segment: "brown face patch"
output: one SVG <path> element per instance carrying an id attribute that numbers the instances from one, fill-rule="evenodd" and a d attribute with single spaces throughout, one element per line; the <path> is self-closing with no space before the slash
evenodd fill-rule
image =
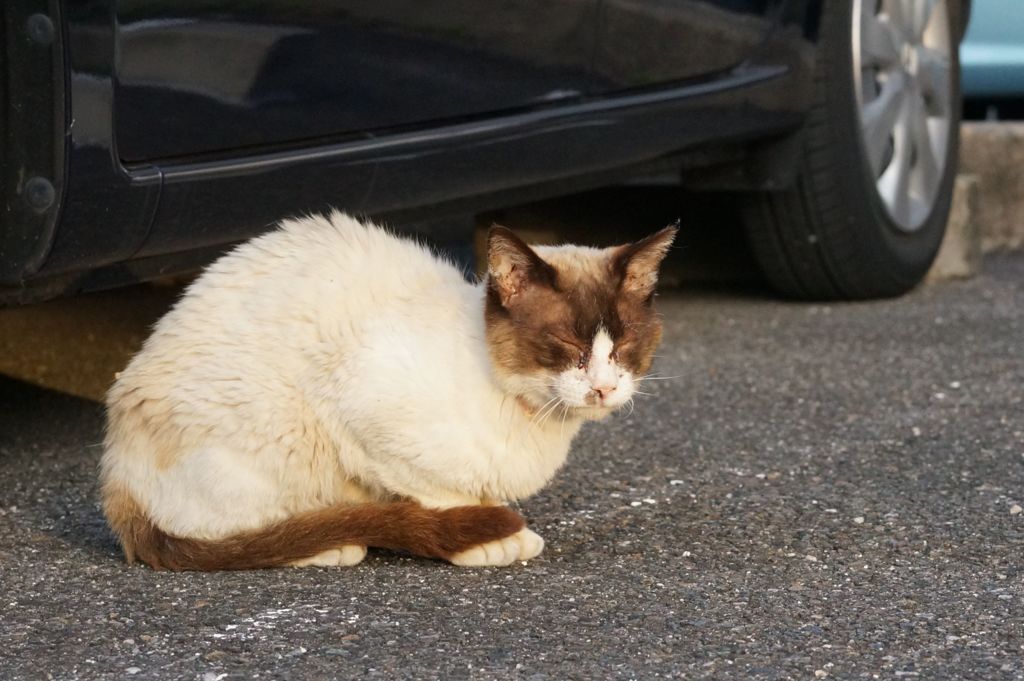
<path id="1" fill-rule="evenodd" d="M 648 371 L 661 336 L 661 323 L 653 308 L 653 293 L 658 267 L 676 232 L 672 227 L 640 242 L 616 248 L 601 250 L 572 246 L 530 248 L 518 240 L 509 241 L 503 227 L 496 244 L 493 235 L 485 314 L 488 340 L 493 360 L 500 370 L 515 375 L 534 375 L 545 372 L 558 373 L 575 365 L 584 367 L 589 359 L 592 342 L 600 327 L 604 327 L 612 338 L 617 362 L 637 377 Z M 494 247 L 516 250 L 515 261 L 527 264 L 517 270 L 517 287 L 514 296 L 509 296 L 500 271 L 495 272 Z M 543 261 L 539 267 L 523 250 Z"/>

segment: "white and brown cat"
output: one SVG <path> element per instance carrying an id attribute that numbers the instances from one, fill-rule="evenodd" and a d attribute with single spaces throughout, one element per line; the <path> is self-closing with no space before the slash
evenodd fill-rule
<path id="1" fill-rule="evenodd" d="M 205 570 L 359 563 L 372 545 L 468 565 L 501 565 L 538 556 L 544 541 L 501 503 L 530 496 L 544 486 L 562 465 L 583 421 L 601 418 L 630 401 L 661 337 L 661 324 L 652 307 L 658 268 L 676 233 L 672 226 L 636 243 L 605 249 L 571 246 L 530 248 L 506 228 L 494 227 L 488 237 L 488 274 L 478 285 L 468 283 L 458 269 L 420 245 L 339 213 L 283 222 L 279 229 L 241 246 L 211 266 L 156 327 L 141 351 L 121 374 L 107 397 L 109 419 L 101 470 L 104 511 L 130 562 L 138 559 L 156 568 Z"/>

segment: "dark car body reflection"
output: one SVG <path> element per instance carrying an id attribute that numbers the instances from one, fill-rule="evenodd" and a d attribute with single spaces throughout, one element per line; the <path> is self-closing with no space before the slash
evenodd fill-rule
<path id="1" fill-rule="evenodd" d="M 809 58 L 820 0 L 517 0 L 507 2 L 382 0 L 180 0 L 93 0 L 45 7 L 57 26 L 33 114 L 8 106 L 10 132 L 55 130 L 13 164 L 51 184 L 55 198 L 43 208 L 12 199 L 9 223 L 1 235 L 0 285 L 14 298 L 38 298 L 184 269 L 207 260 L 226 245 L 264 231 L 280 217 L 333 207 L 366 214 L 411 214 L 494 206 L 494 200 L 559 194 L 655 169 L 690 167 L 753 154 L 762 141 L 797 131 L 808 106 Z M 12 63 L 37 63 L 38 47 L 11 43 L 7 47 Z M 9 26 L 28 22 L 31 6 L 4 9 Z"/>

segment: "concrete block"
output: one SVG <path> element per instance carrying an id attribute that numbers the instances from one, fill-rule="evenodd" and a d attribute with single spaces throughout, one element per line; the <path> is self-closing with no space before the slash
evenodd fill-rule
<path id="1" fill-rule="evenodd" d="M 981 231 L 982 252 L 1024 248 L 1024 123 L 989 122 L 963 123 L 961 130 L 961 173 L 978 176 L 980 182 L 977 206 L 977 221 Z"/>
<path id="2" fill-rule="evenodd" d="M 133 354 L 140 348 L 156 320 L 166 312 L 181 293 L 178 287 L 141 285 L 123 289 L 59 299 L 27 306 L 0 309 L 0 374 L 86 399 L 101 401 L 117 373 L 125 367 Z"/>
<path id="3" fill-rule="evenodd" d="M 936 259 L 927 276 L 929 282 L 970 277 L 977 273 L 981 266 L 982 252 L 982 237 L 979 221 L 978 208 L 981 182 L 975 175 L 959 175 L 956 180 L 950 216 L 945 236 Z"/>

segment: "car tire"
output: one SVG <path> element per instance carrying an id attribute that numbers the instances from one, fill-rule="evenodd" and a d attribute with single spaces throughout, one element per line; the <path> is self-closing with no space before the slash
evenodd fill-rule
<path id="1" fill-rule="evenodd" d="M 745 204 L 747 231 L 753 253 L 770 283 L 783 294 L 798 299 L 864 299 L 895 296 L 915 287 L 929 269 L 945 232 L 957 167 L 960 113 L 958 44 L 962 31 L 958 0 L 935 0 L 933 14 L 914 43 L 918 20 L 879 13 L 880 6 L 899 5 L 900 0 L 826 0 L 823 6 L 811 111 L 802 134 L 797 180 L 790 190 L 753 195 Z M 887 134 L 884 130 L 893 116 L 893 97 L 898 100 L 896 119 Z M 922 151 L 931 151 L 932 165 Z"/>

